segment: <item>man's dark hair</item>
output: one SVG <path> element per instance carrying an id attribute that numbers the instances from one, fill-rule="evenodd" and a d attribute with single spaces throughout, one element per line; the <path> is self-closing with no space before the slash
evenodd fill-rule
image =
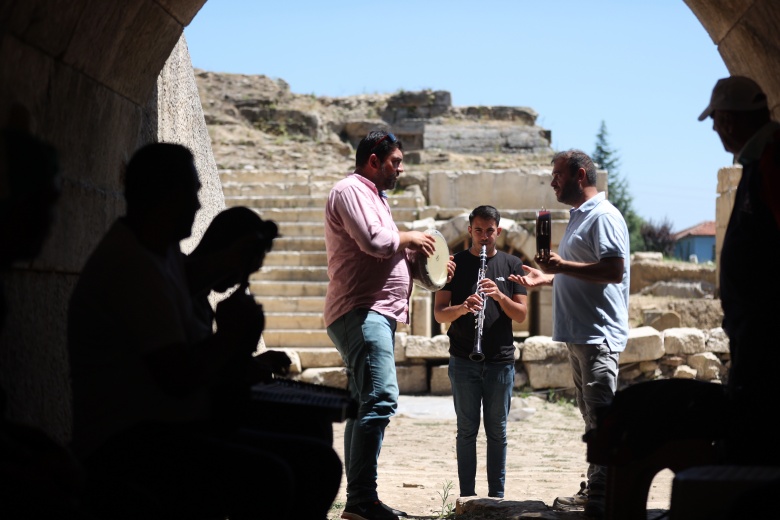
<path id="1" fill-rule="evenodd" d="M 500 222 L 500 213 L 495 207 L 488 205 L 481 205 L 473 210 L 469 215 L 469 224 L 471 225 L 475 217 L 478 217 L 487 220 L 495 220 L 497 226 Z"/>
<path id="2" fill-rule="evenodd" d="M 566 160 L 571 175 L 575 174 L 582 167 L 585 171 L 588 185 L 595 186 L 597 182 L 597 176 L 596 167 L 593 161 L 587 154 L 580 150 L 572 149 L 556 153 L 553 157 L 551 164 L 553 164 L 560 159 Z"/>
<path id="3" fill-rule="evenodd" d="M 368 161 L 372 154 L 376 154 L 380 162 L 383 162 L 392 151 L 396 149 L 403 151 L 403 147 L 402 142 L 391 133 L 383 130 L 370 131 L 370 133 L 360 141 L 356 153 L 356 167 L 364 166 Z"/>
<path id="4" fill-rule="evenodd" d="M 125 189 L 124 193 L 127 204 L 139 208 L 148 208 L 165 199 L 174 192 L 187 185 L 194 167 L 194 157 L 191 151 L 183 145 L 171 143 L 152 143 L 144 146 L 135 152 L 126 168 L 124 182 Z"/>

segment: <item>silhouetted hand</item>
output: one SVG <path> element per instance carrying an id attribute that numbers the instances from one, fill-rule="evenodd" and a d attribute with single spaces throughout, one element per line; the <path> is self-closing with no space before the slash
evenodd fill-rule
<path id="1" fill-rule="evenodd" d="M 272 350 L 269 350 L 255 357 L 258 362 L 267 367 L 275 374 L 281 375 L 285 375 L 288 373 L 291 361 L 288 355 L 284 352 Z"/>
<path id="2" fill-rule="evenodd" d="M 281 376 L 287 376 L 291 362 L 289 357 L 286 353 L 279 351 L 269 350 L 253 358 L 252 377 L 253 383 L 262 382 L 268 382 L 272 380 L 274 375 Z"/>

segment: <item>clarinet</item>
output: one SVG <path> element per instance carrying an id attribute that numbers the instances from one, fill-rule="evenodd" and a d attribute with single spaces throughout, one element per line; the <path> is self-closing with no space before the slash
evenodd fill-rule
<path id="1" fill-rule="evenodd" d="M 469 357 L 473 361 L 482 361 L 485 357 L 483 353 L 481 345 L 482 341 L 484 317 L 485 316 L 486 298 L 485 293 L 480 291 L 480 282 L 485 278 L 487 257 L 485 245 L 482 245 L 480 253 L 480 268 L 478 272 L 477 285 L 477 291 L 482 300 L 482 306 L 476 317 L 475 324 L 475 338 L 474 347 Z"/>

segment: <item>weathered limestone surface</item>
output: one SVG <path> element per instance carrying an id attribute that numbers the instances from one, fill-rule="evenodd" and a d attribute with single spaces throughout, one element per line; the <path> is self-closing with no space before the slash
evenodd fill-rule
<path id="1" fill-rule="evenodd" d="M 620 356 L 619 380 L 622 387 L 641 381 L 674 377 L 691 378 L 719 383 L 725 380 L 729 357 L 728 350 L 723 349 L 723 329 L 702 330 L 691 328 L 679 328 L 660 331 L 648 326 L 630 328 L 627 346 Z M 401 394 L 415 394 L 450 395 L 451 391 L 447 370 L 449 339 L 446 335 L 438 335 L 431 338 L 398 333 L 396 337 L 396 367 Z M 532 336 L 516 344 L 516 369 L 515 388 L 520 390 L 572 389 L 572 376 L 566 344 L 552 340 L 549 336 Z M 329 354 L 329 360 L 335 368 L 305 369 L 300 375 L 301 379 L 308 382 L 325 381 L 325 374 L 341 374 L 341 360 Z M 294 349 L 285 349 L 293 359 L 303 358 L 308 352 L 299 353 Z M 327 377 L 332 381 L 341 375 Z M 341 387 L 346 388 L 345 378 Z"/>
<path id="2" fill-rule="evenodd" d="M 635 293 L 658 282 L 684 282 L 688 284 L 697 283 L 702 283 L 707 287 L 714 289 L 716 282 L 716 273 L 714 265 L 710 270 L 698 264 L 690 264 L 682 262 L 670 262 L 639 259 L 635 258 L 631 265 L 630 293 Z"/>

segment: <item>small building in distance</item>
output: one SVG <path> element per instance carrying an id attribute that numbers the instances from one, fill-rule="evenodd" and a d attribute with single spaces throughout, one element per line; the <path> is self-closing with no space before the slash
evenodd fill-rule
<path id="1" fill-rule="evenodd" d="M 673 237 L 675 242 L 674 251 L 674 257 L 686 261 L 702 262 L 715 261 L 716 221 L 705 221 L 678 232 Z"/>

